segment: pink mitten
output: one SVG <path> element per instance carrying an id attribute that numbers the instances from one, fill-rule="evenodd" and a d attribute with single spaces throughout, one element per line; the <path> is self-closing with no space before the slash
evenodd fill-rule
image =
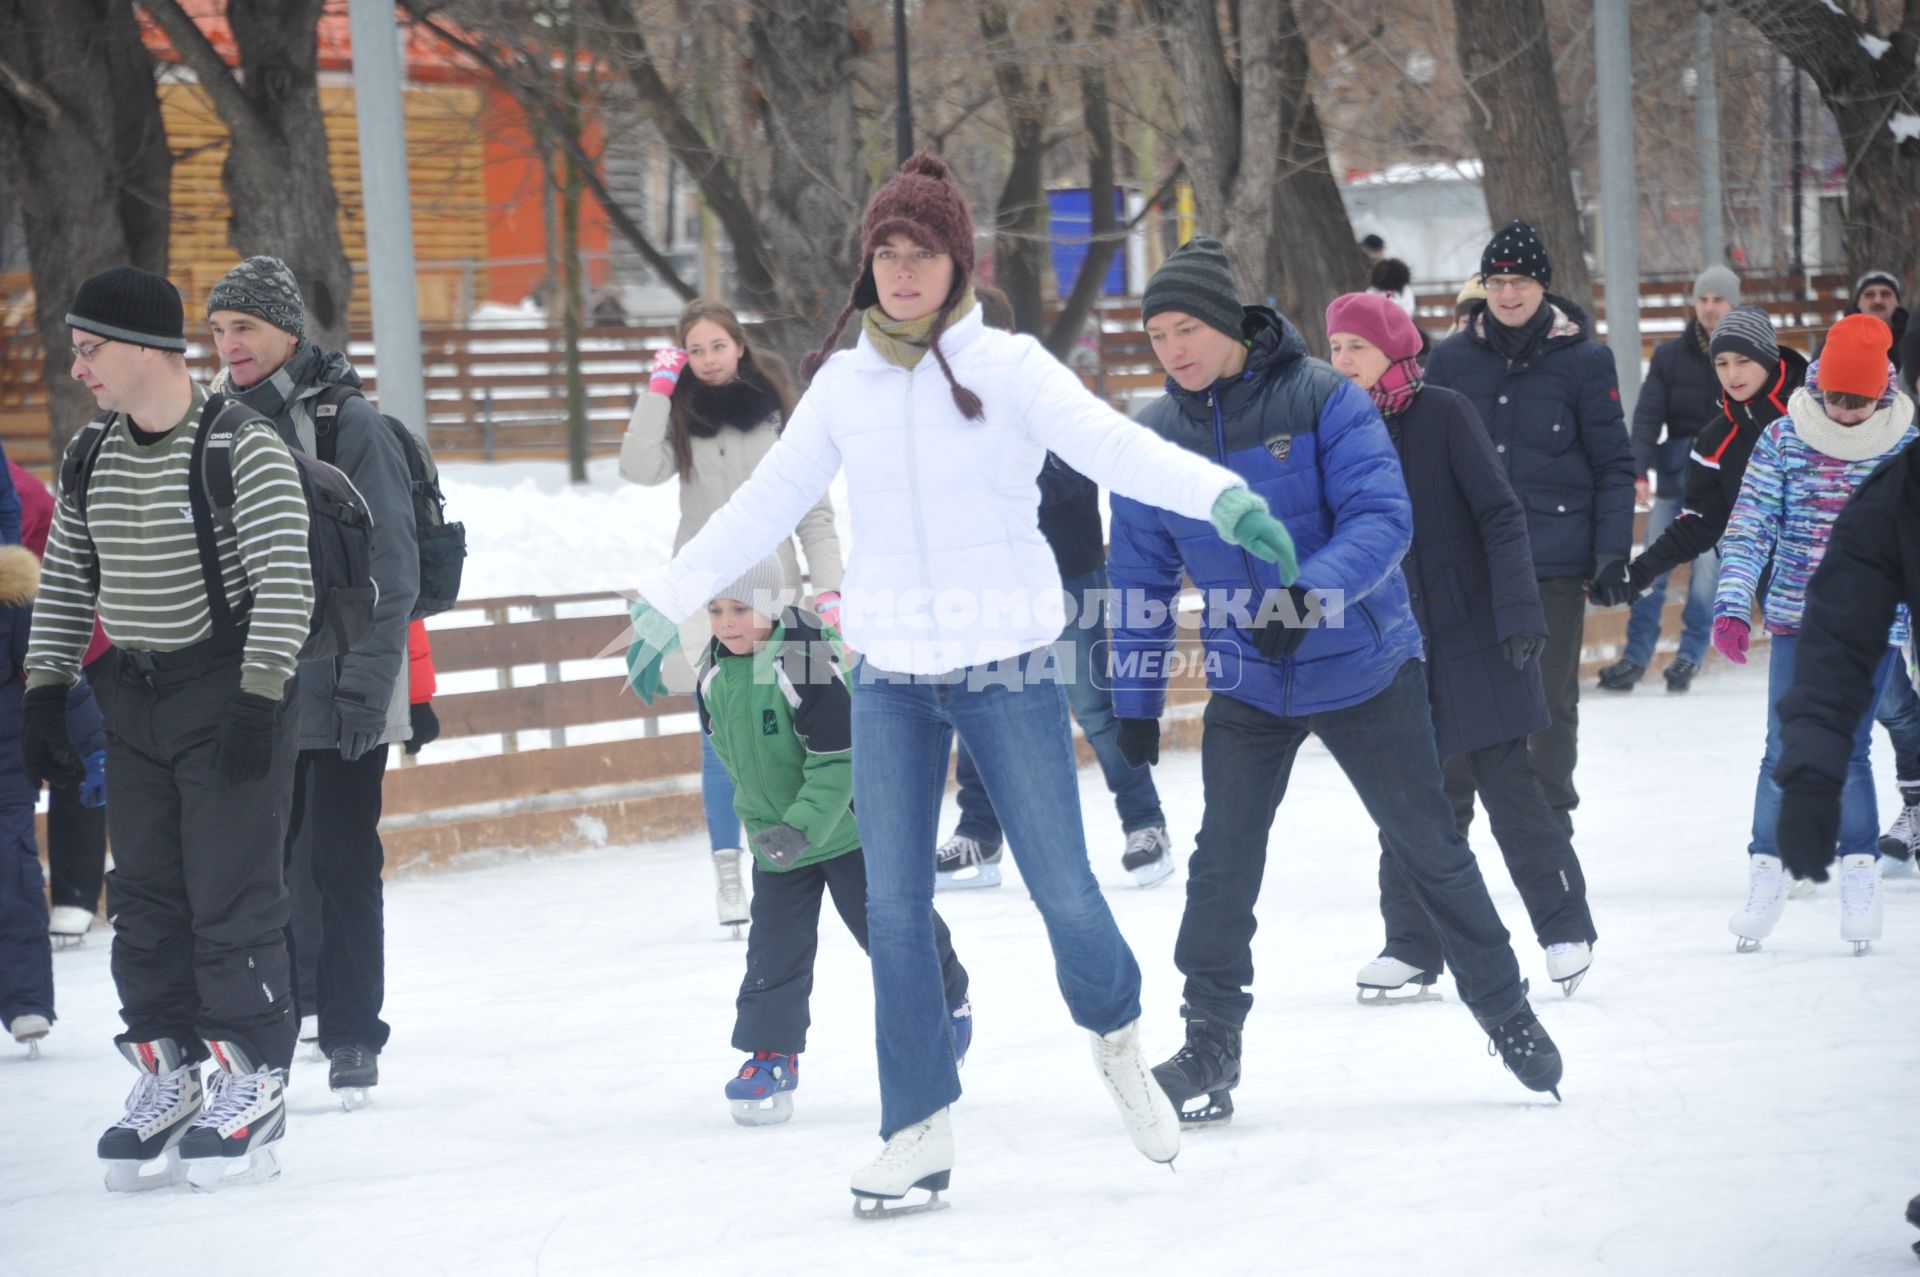
<path id="1" fill-rule="evenodd" d="M 838 630 L 841 606 L 840 594 L 836 591 L 824 591 L 815 598 L 815 612 L 825 624 Z"/>
<path id="2" fill-rule="evenodd" d="M 656 350 L 653 362 L 649 390 L 653 393 L 668 397 L 672 395 L 679 376 L 689 358 L 685 351 L 672 345 Z"/>
<path id="3" fill-rule="evenodd" d="M 1713 629 L 1713 643 L 1717 651 L 1732 663 L 1746 665 L 1750 638 L 1750 627 L 1748 622 L 1732 616 L 1716 617 Z"/>

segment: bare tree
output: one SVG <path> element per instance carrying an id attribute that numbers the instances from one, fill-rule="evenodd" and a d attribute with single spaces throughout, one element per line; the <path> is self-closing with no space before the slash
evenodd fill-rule
<path id="1" fill-rule="evenodd" d="M 56 453 L 94 411 L 93 400 L 70 376 L 68 308 L 81 281 L 103 269 L 130 264 L 164 275 L 167 268 L 171 165 L 150 58 L 143 47 L 129 0 L 66 0 L 55 6 L 40 0 L 0 0 L 0 29 L 8 33 L 0 48 L 0 163 L 20 203 L 36 302 L 35 323 L 44 353 L 43 376 L 50 402 L 50 439 Z"/>
<path id="2" fill-rule="evenodd" d="M 1045 324 L 1044 296 L 1047 267 L 1049 210 L 1045 187 L 1046 136 L 1053 108 L 1053 93 L 1045 65 L 1035 67 L 1032 50 L 1019 45 L 1005 0 L 982 0 L 979 17 L 988 59 L 1006 116 L 1011 145 L 1010 166 L 995 209 L 994 261 L 998 286 L 1008 295 L 1016 331 L 1039 334 Z M 1071 33 L 1070 21 L 1063 12 L 1054 14 L 1054 39 Z"/>
<path id="3" fill-rule="evenodd" d="M 1554 291 L 1592 311 L 1592 283 L 1572 180 L 1572 163 L 1541 0 L 1454 0 L 1458 56 L 1470 102 L 1469 131 L 1483 163 L 1483 189 L 1492 223 L 1497 227 L 1516 217 L 1527 221 L 1543 234 L 1554 264 Z"/>
<path id="4" fill-rule="evenodd" d="M 1853 15 L 1824 0 L 1727 0 L 1727 9 L 1750 22 L 1817 87 L 1838 128 L 1844 149 L 1847 202 L 1843 237 L 1850 272 L 1884 269 L 1911 280 L 1920 261 L 1914 214 L 1920 203 L 1920 73 L 1920 0 L 1874 4 L 1852 3 Z"/>
<path id="5" fill-rule="evenodd" d="M 1180 151 L 1193 185 L 1203 231 L 1220 236 L 1230 248 L 1242 293 L 1249 300 L 1273 297 L 1317 349 L 1325 349 L 1324 306 L 1333 296 L 1365 284 L 1365 265 L 1335 183 L 1309 85 L 1310 59 L 1292 0 L 1261 0 L 1231 7 L 1237 22 L 1232 43 L 1222 37 L 1216 0 L 1147 0 L 1180 91 Z"/>
<path id="6" fill-rule="evenodd" d="M 1081 69 L 1082 118 L 1088 146 L 1088 190 L 1090 205 L 1090 241 L 1078 275 L 1045 337 L 1045 344 L 1056 357 L 1064 359 L 1081 334 L 1113 260 L 1124 240 L 1115 210 L 1116 174 L 1111 98 L 1105 61 L 1090 58 Z M 1089 21 L 1095 41 L 1110 42 L 1118 26 L 1118 0 L 1098 0 Z"/>

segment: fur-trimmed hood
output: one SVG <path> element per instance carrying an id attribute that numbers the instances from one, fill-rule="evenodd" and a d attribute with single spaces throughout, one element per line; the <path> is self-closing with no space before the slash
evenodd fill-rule
<path id="1" fill-rule="evenodd" d="M 39 559 L 26 547 L 18 545 L 0 546 L 0 605 L 18 606 L 31 604 L 37 593 L 41 572 Z"/>

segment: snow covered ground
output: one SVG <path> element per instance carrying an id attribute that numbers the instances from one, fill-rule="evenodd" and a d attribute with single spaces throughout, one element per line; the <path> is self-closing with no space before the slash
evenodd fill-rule
<path id="1" fill-rule="evenodd" d="M 319 1065 L 296 1066 L 282 1180 L 217 1196 L 105 1194 L 92 1149 L 133 1077 L 109 1044 L 117 1027 L 104 934 L 55 959 L 62 1017 L 39 1062 L 0 1049 L 0 1274 L 116 1272 L 163 1257 L 284 1273 L 1052 1272 L 1238 1274 L 1860 1274 L 1912 1272 L 1902 1205 L 1920 1186 L 1912 1094 L 1920 1052 L 1920 879 L 1890 881 L 1885 941 L 1860 960 L 1839 940 L 1834 888 L 1795 904 L 1763 951 L 1736 956 L 1724 919 L 1744 893 L 1743 849 L 1765 680 L 1717 664 L 1689 696 L 1586 697 L 1579 838 L 1602 938 L 1594 971 L 1572 1001 L 1552 987 L 1491 844 L 1480 842 L 1497 898 L 1567 1062 L 1563 1106 L 1528 1094 L 1504 1072 L 1449 986 L 1442 1005 L 1375 1009 L 1354 1004 L 1352 973 L 1379 945 L 1372 831 L 1326 754 L 1308 746 L 1275 831 L 1255 953 L 1260 973 L 1235 1124 L 1189 1137 L 1173 1172 L 1134 1154 L 1056 993 L 1038 920 L 1019 885 L 940 901 L 973 976 L 978 1031 L 955 1121 L 958 1155 L 949 1212 L 875 1225 L 851 1220 L 846 1177 L 878 1148 L 870 989 L 863 958 L 834 922 L 824 926 L 812 1036 L 793 1123 L 762 1131 L 736 1128 L 720 1095 L 738 1057 L 727 1045 L 743 950 L 715 928 L 702 839 L 477 865 L 400 881 L 388 891 L 390 1045 L 372 1106 L 347 1115 L 331 1103 Z M 1081 791 L 1097 871 L 1145 970 L 1146 1037 L 1155 1060 L 1177 1046 L 1180 984 L 1169 959 L 1183 899 L 1177 885 L 1141 893 L 1118 870 L 1119 830 L 1096 771 L 1085 771 Z M 1200 816 L 1198 755 L 1185 752 L 1158 769 L 1176 840 L 1188 847 Z"/>

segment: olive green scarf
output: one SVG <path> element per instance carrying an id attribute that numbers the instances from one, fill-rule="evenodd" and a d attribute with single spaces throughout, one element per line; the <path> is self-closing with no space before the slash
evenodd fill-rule
<path id="1" fill-rule="evenodd" d="M 863 330 L 878 352 L 890 362 L 909 371 L 915 368 L 929 349 L 931 332 L 939 311 L 915 320 L 901 321 L 889 318 L 879 305 L 867 308 L 863 313 Z M 948 323 L 949 327 L 970 312 L 977 302 L 970 286 L 951 309 Z"/>

